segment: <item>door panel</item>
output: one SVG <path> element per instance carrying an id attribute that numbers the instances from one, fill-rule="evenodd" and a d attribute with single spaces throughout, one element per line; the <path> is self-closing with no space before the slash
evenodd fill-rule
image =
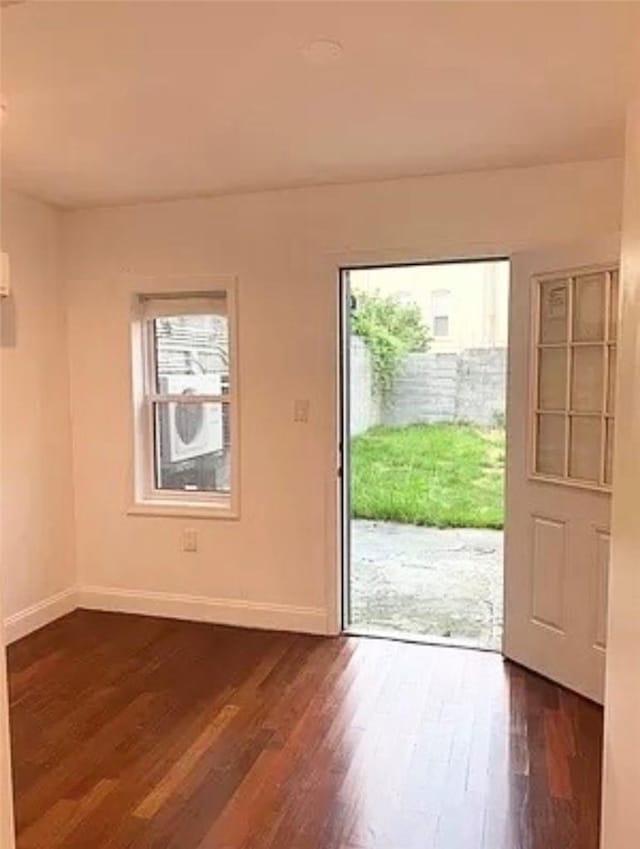
<path id="1" fill-rule="evenodd" d="M 596 648 L 604 651 L 606 647 L 608 600 L 609 565 L 610 559 L 610 534 L 597 528 L 596 535 L 594 571 L 593 594 L 593 604 L 594 608 L 593 619 L 594 628 L 593 635 L 593 643 Z"/>
<path id="2" fill-rule="evenodd" d="M 613 428 L 604 371 L 611 375 L 616 343 L 609 344 L 609 332 L 616 319 L 611 294 L 604 299 L 591 269 L 605 269 L 607 291 L 612 292 L 619 250 L 617 239 L 512 257 L 510 312 L 510 347 L 507 413 L 507 509 L 505 533 L 505 614 L 504 655 L 594 700 L 603 701 L 610 508 L 610 494 L 602 489 L 608 481 Z M 582 477 L 581 483 L 553 480 L 568 476 Z"/>
<path id="3" fill-rule="evenodd" d="M 533 515 L 532 519 L 533 535 L 533 550 L 531 560 L 532 619 L 538 624 L 552 628 L 561 633 L 565 633 L 565 615 L 564 590 L 566 583 L 567 553 L 567 527 L 566 523 Z"/>

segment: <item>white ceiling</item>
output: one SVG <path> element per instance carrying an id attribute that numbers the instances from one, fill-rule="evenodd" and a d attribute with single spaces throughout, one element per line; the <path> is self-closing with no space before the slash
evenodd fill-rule
<path id="1" fill-rule="evenodd" d="M 3 128 L 3 166 L 6 183 L 56 203 L 73 206 L 320 183 L 526 165 L 621 155 L 623 144 L 626 63 L 629 52 L 630 19 L 640 8 L 637 3 L 433 3 L 175 2 L 30 2 L 4 7 L 2 14 L 2 95 L 8 106 Z M 339 41 L 345 49 L 337 61 L 326 65 L 310 64 L 302 48 L 318 37 Z"/>

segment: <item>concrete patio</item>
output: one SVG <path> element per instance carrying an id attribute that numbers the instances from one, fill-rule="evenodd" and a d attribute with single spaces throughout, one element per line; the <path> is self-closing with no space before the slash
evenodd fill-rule
<path id="1" fill-rule="evenodd" d="M 501 531 L 482 529 L 439 529 L 376 521 L 353 520 L 351 548 L 351 627 L 361 632 L 402 632 L 439 638 L 490 649 L 500 649 L 503 615 L 503 535 Z"/>

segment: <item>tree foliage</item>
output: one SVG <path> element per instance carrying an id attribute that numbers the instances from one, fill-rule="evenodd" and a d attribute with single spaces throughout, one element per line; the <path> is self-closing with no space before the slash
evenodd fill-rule
<path id="1" fill-rule="evenodd" d="M 352 332 L 364 339 L 371 355 L 375 389 L 383 399 L 388 397 L 395 378 L 408 353 L 426 351 L 430 337 L 417 304 L 400 302 L 392 296 L 384 296 L 377 292 L 371 293 L 356 290 L 354 306 L 352 312 Z"/>

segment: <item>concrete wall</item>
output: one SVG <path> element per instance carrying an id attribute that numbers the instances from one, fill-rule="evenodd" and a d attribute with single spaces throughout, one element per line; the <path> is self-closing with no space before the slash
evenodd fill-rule
<path id="1" fill-rule="evenodd" d="M 507 348 L 496 348 L 494 349 L 469 349 L 462 352 L 458 359 L 456 409 L 456 420 L 469 421 L 488 426 L 504 422 L 506 403 Z"/>
<path id="2" fill-rule="evenodd" d="M 458 355 L 447 353 L 427 353 L 412 353 L 404 363 L 394 382 L 393 388 L 385 404 L 383 418 L 385 424 L 399 426 L 407 424 L 422 422 L 451 421 L 455 419 L 457 388 Z"/>
<path id="3" fill-rule="evenodd" d="M 505 348 L 464 350 L 459 353 L 413 353 L 408 356 L 394 382 L 392 391 L 384 405 L 378 401 L 375 391 L 370 356 L 364 340 L 352 336 L 350 377 L 351 391 L 351 435 L 354 436 L 378 424 L 397 426 L 419 423 L 462 421 L 491 426 L 503 421 L 505 413 L 507 352 Z"/>
<path id="4" fill-rule="evenodd" d="M 350 397 L 349 401 L 350 429 L 351 436 L 355 436 L 380 423 L 381 419 L 381 406 L 374 387 L 374 378 L 371 357 L 365 341 L 360 336 L 351 336 L 349 373 L 350 377 Z"/>

